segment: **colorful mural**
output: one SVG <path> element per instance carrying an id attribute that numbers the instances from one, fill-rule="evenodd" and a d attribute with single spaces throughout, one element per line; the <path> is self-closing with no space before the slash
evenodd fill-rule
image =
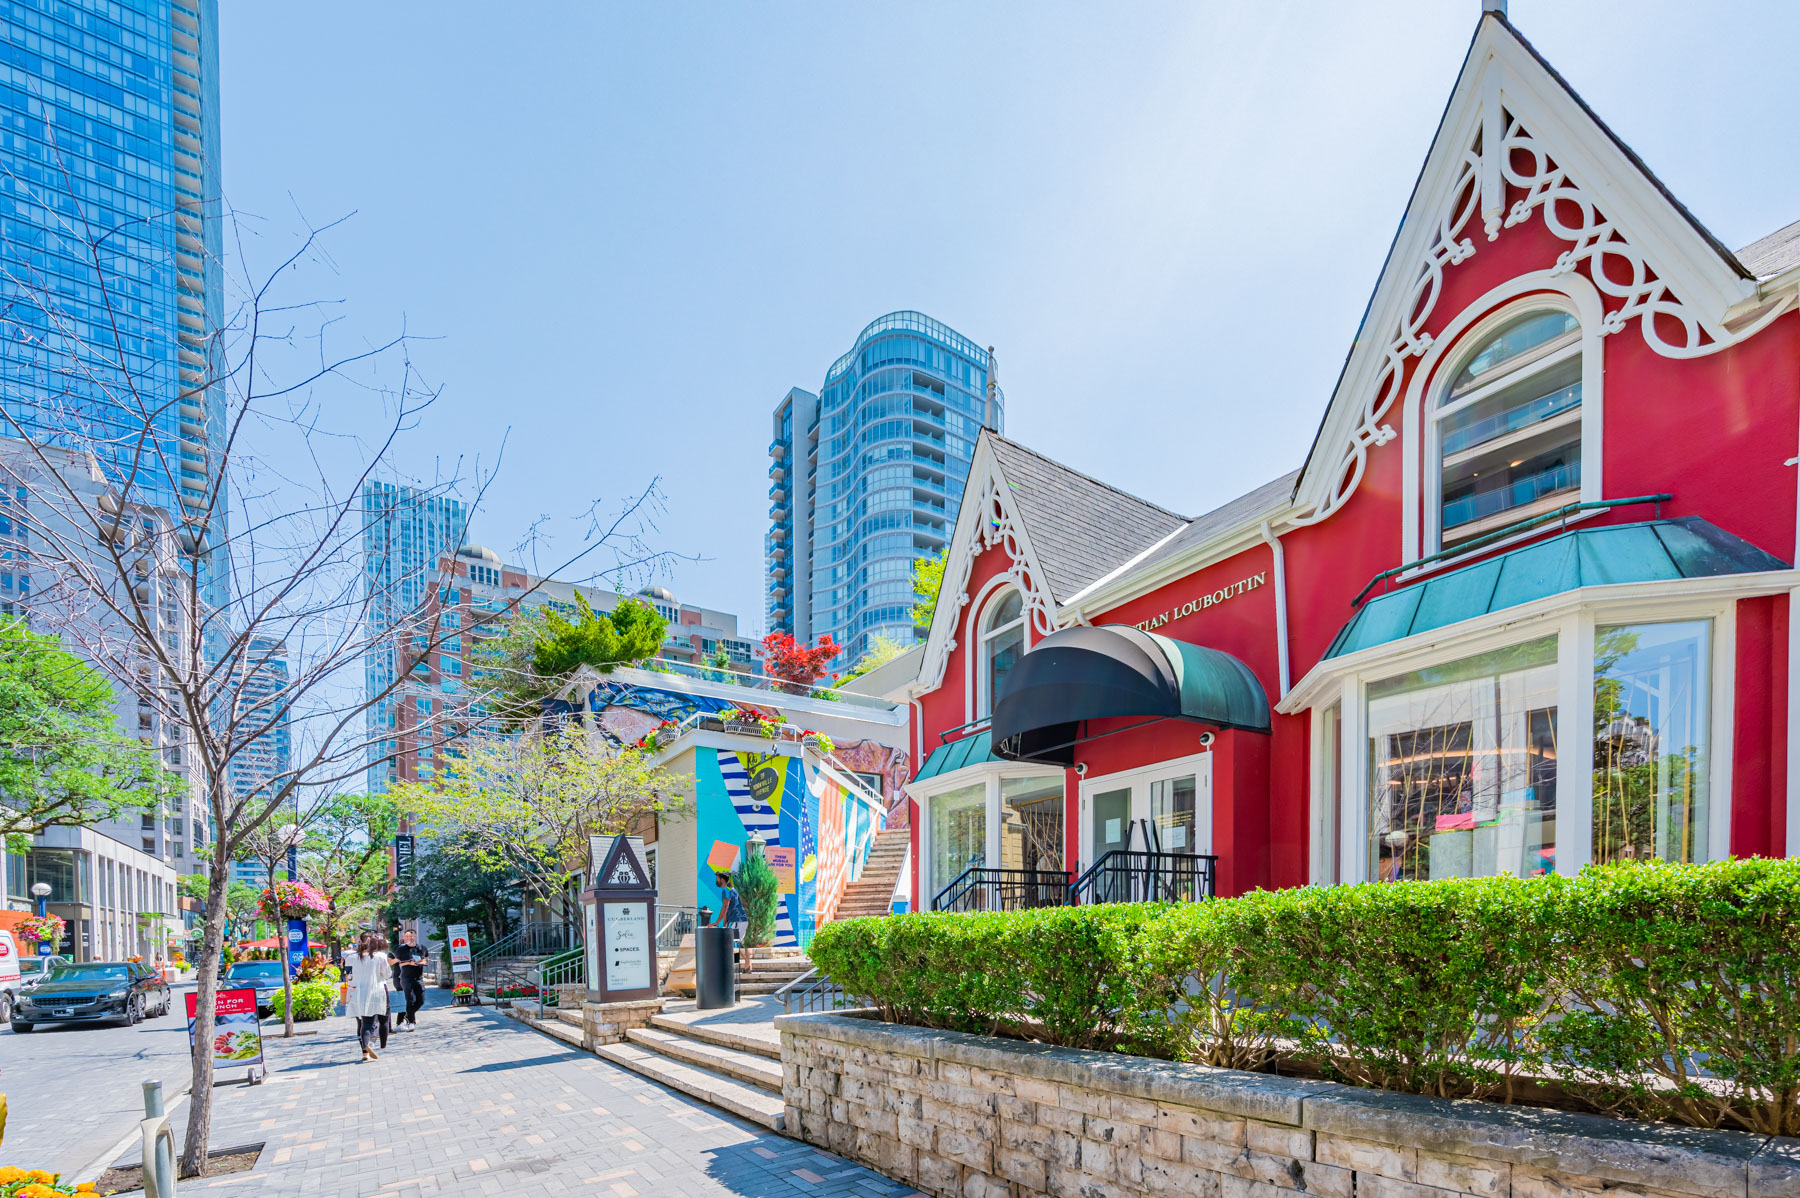
<path id="1" fill-rule="evenodd" d="M 886 814 L 888 827 L 907 827 L 908 805 L 902 789 L 910 779 L 910 765 L 908 752 L 870 740 L 835 743 L 832 756 L 846 768 L 856 773 L 877 775 L 881 780 L 881 793 L 890 806 Z"/>
<path id="2" fill-rule="evenodd" d="M 804 763 L 801 757 L 701 748 L 696 751 L 696 892 L 698 904 L 716 912 L 721 898 L 714 872 L 734 868 L 752 831 L 764 840 L 768 857 L 785 880 L 791 871 L 792 884 L 784 885 L 776 920 L 776 945 L 807 944 L 816 925 L 832 917 L 846 887 L 859 876 L 882 818 L 826 772 Z"/>

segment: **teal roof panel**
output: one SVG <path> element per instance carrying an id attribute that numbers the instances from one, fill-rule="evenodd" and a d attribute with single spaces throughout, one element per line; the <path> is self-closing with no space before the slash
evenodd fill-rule
<path id="1" fill-rule="evenodd" d="M 1574 530 L 1370 599 L 1342 628 L 1325 656 L 1329 659 L 1586 586 L 1662 581 L 1790 569 L 1790 564 L 1697 516 Z"/>

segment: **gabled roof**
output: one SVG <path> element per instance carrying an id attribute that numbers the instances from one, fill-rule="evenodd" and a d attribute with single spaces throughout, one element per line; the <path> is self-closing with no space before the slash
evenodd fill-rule
<path id="1" fill-rule="evenodd" d="M 1800 266 L 1800 220 L 1743 247 L 1735 253 L 1737 258 L 1758 280 L 1766 279 Z"/>
<path id="2" fill-rule="evenodd" d="M 1604 269 L 1616 281 L 1628 267 L 1633 276 L 1608 318 L 1608 336 L 1633 326 L 1657 353 L 1679 358 L 1702 356 L 1753 335 L 1791 305 L 1791 296 L 1771 303 L 1757 293 L 1756 279 L 1770 277 L 1792 249 L 1779 243 L 1787 229 L 1734 255 L 1700 224 L 1503 17 L 1483 14 L 1296 487 L 1292 524 L 1315 523 L 1338 509 L 1357 489 L 1370 453 L 1390 442 L 1406 365 L 1431 346 L 1428 326 L 1445 275 L 1523 222 L 1540 221 L 1552 201 L 1562 222 L 1551 230 L 1570 245 L 1555 269 L 1564 273 L 1602 255 L 1617 259 Z M 1676 344 L 1665 342 L 1657 323 L 1672 318 L 1683 326 Z"/>
<path id="3" fill-rule="evenodd" d="M 988 441 L 1020 519 L 1026 526 L 1038 563 L 1055 601 L 1060 603 L 1184 525 L 1186 518 L 1072 469 L 991 431 L 982 434 Z"/>

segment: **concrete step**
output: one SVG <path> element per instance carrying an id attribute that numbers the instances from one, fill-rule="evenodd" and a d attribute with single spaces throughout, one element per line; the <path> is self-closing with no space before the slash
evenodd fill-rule
<path id="1" fill-rule="evenodd" d="M 774 994 L 787 985 L 788 981 L 740 981 L 736 987 L 737 997 L 769 995 Z"/>
<path id="2" fill-rule="evenodd" d="M 628 1040 L 674 1060 L 737 1079 L 779 1096 L 782 1090 L 783 1070 L 780 1064 L 761 1055 L 705 1042 L 658 1028 L 632 1028 L 626 1032 Z"/>
<path id="3" fill-rule="evenodd" d="M 534 1015 L 524 1008 L 515 1005 L 506 1012 L 512 1017 L 545 1034 L 577 1048 L 583 1047 L 583 1033 L 579 1027 L 573 1027 L 556 1018 L 541 1018 Z"/>
<path id="4" fill-rule="evenodd" d="M 556 1020 L 573 1026 L 579 1029 L 583 1026 L 583 1017 L 581 1009 L 577 1007 L 570 1009 L 558 1008 L 550 1008 L 548 1014 Z"/>
<path id="5" fill-rule="evenodd" d="M 595 1052 L 601 1058 L 774 1131 L 782 1131 L 784 1107 L 782 1099 L 760 1088 L 710 1070 L 689 1065 L 654 1052 L 641 1045 L 628 1042 L 598 1046 Z"/>
<path id="6" fill-rule="evenodd" d="M 760 1056 L 773 1061 L 780 1061 L 780 1043 L 748 1034 L 735 1025 L 724 1023 L 711 1024 L 687 1022 L 666 1014 L 651 1016 L 650 1026 L 681 1036 Z"/>

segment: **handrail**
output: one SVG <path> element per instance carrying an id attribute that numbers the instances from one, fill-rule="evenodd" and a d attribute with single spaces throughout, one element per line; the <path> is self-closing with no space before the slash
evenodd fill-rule
<path id="1" fill-rule="evenodd" d="M 1596 510 L 1610 510 L 1617 507 L 1653 503 L 1659 506 L 1656 517 L 1660 518 L 1660 504 L 1674 499 L 1669 492 L 1620 499 L 1569 504 L 1554 510 L 1507 525 L 1437 553 L 1408 562 L 1375 575 L 1352 601 L 1352 607 L 1357 608 L 1377 585 L 1395 576 L 1435 562 L 1463 555 L 1499 540 L 1518 534 L 1540 524 L 1551 523 L 1583 511 Z"/>
<path id="2" fill-rule="evenodd" d="M 1119 849 L 1105 853 L 1068 888 L 1068 905 L 1079 905 L 1085 890 L 1088 902 L 1196 901 L 1214 897 L 1217 857 L 1212 855 L 1127 850 Z"/>
<path id="3" fill-rule="evenodd" d="M 953 735 L 959 733 L 977 729 L 982 726 L 991 724 L 991 716 L 983 716 L 976 719 L 939 731 L 940 745 L 947 744 Z"/>
<path id="4" fill-rule="evenodd" d="M 934 896 L 930 907 L 932 911 L 968 910 L 965 904 L 970 895 L 981 893 L 988 897 L 978 910 L 999 910 L 1064 905 L 1070 890 L 1069 873 L 1064 871 L 971 866 Z"/>

